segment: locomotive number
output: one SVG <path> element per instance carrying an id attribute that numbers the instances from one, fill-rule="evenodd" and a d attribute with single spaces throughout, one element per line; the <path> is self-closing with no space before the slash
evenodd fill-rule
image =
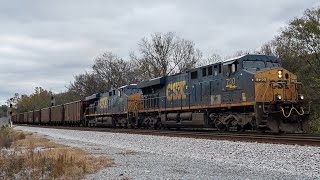
<path id="1" fill-rule="evenodd" d="M 184 88 L 186 84 L 186 81 L 184 80 L 182 81 L 171 83 L 168 84 L 166 90 L 166 95 L 168 100 L 173 100 L 186 99 L 186 95 L 184 91 Z"/>
<path id="2" fill-rule="evenodd" d="M 229 88 L 237 88 L 235 78 L 230 78 L 226 79 L 226 87 Z"/>

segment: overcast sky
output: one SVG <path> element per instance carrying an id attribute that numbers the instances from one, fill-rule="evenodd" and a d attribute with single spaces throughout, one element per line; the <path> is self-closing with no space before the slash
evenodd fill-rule
<path id="1" fill-rule="evenodd" d="M 155 1 L 151 0 L 95 1 L 65 0 L 46 1 L 40 0 L 36 1 L 0 0 L 0 104 L 2 104 L 16 92 L 20 94 L 29 94 L 33 92 L 35 86 L 39 86 L 57 93 L 66 90 L 66 86 L 73 80 L 73 76 L 90 69 L 94 58 L 105 51 L 111 51 L 123 58 L 127 58 L 129 53 L 137 50 L 137 44 L 141 38 L 149 36 L 152 32 L 176 32 L 180 37 L 194 41 L 196 45 L 203 53 L 206 58 L 213 52 L 224 56 L 228 56 L 239 50 L 248 50 L 257 49 L 264 43 L 270 40 L 293 18 L 301 16 L 306 8 L 316 7 L 320 5 L 319 0 L 249 0 L 230 0 L 220 1 L 204 0 L 182 1 L 165 0 Z"/>

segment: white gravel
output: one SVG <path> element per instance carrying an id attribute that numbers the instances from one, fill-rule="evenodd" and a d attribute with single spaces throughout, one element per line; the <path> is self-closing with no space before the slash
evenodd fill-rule
<path id="1" fill-rule="evenodd" d="M 95 174 L 87 176 L 87 179 L 123 179 L 127 178 L 138 179 L 320 179 L 320 147 L 299 146 L 236 142 L 183 138 L 126 134 L 118 133 L 96 132 L 81 131 L 41 128 L 16 126 L 15 129 L 34 132 L 47 136 L 57 142 L 71 146 L 83 148 L 93 154 L 109 156 L 115 160 L 115 166 L 101 170 Z"/>

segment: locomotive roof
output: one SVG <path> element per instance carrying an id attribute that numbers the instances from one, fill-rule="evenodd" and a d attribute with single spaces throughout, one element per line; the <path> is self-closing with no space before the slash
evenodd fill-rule
<path id="1" fill-rule="evenodd" d="M 221 62 L 223 63 L 234 62 L 234 61 L 239 59 L 245 56 L 248 56 L 246 55 L 242 55 L 240 56 L 234 57 L 227 59 Z"/>
<path id="2" fill-rule="evenodd" d="M 254 54 L 246 54 L 248 55 L 244 55 L 236 57 L 231 58 L 226 60 L 222 62 L 225 65 L 230 64 L 237 60 L 241 60 L 258 61 L 269 61 L 267 60 L 274 62 L 278 62 L 278 60 L 275 56 L 271 55 Z"/>
<path id="3" fill-rule="evenodd" d="M 147 87 L 159 85 L 161 85 L 165 84 L 165 76 L 161 77 L 159 77 L 144 81 L 137 85 L 139 86 L 136 86 L 140 89 Z"/>
<path id="4" fill-rule="evenodd" d="M 208 66 L 215 64 L 220 64 L 222 63 L 224 65 L 230 64 L 236 61 L 236 60 L 240 60 L 259 61 L 267 61 L 278 62 L 278 59 L 274 56 L 270 55 L 254 54 L 246 54 L 248 55 L 244 55 L 236 57 L 235 57 L 225 60 L 224 61 L 206 65 L 201 67 L 199 67 L 187 70 L 185 73 L 187 73 L 195 69 L 196 69 Z M 137 88 L 141 89 L 144 88 L 159 85 L 164 85 L 166 76 L 162 76 L 164 77 L 159 77 L 147 80 L 142 82 L 137 85 Z M 182 73 L 177 73 L 179 74 L 170 75 L 173 76 L 178 75 Z"/>
<path id="5" fill-rule="evenodd" d="M 119 89 L 127 87 L 136 87 L 138 85 L 136 84 L 128 84 L 130 85 L 125 85 L 118 88 L 116 89 Z M 114 88 L 113 90 L 115 90 Z"/>

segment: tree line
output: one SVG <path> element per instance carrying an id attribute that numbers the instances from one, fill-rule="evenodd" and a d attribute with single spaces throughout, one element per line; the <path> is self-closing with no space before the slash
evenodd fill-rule
<path id="1" fill-rule="evenodd" d="M 198 49 L 193 41 L 179 37 L 178 35 L 172 32 L 166 33 L 154 33 L 147 37 L 142 38 L 138 43 L 136 52 L 131 52 L 128 59 L 121 58 L 113 52 L 107 51 L 96 57 L 90 71 L 84 72 L 74 76 L 74 81 L 69 84 L 66 92 L 55 94 L 56 104 L 60 104 L 74 100 L 77 100 L 98 92 L 104 92 L 127 84 L 140 82 L 144 80 L 179 73 L 195 67 L 212 63 L 222 60 L 221 56 L 215 53 L 211 54 L 208 58 L 204 58 L 202 52 Z M 232 54 L 236 56 L 250 53 L 269 54 L 273 54 L 281 60 L 283 67 L 296 74 L 304 86 L 305 93 L 312 102 L 312 121 L 316 127 L 320 128 L 320 116 L 319 112 L 320 104 L 320 14 L 320 7 L 317 8 L 307 9 L 301 17 L 294 18 L 286 26 L 281 29 L 279 34 L 269 41 L 264 44 L 257 50 L 242 50 Z M 20 112 L 48 106 L 53 93 L 37 86 L 34 93 L 30 95 L 20 95 L 16 94 L 8 102 L 14 102 L 16 110 Z"/>

